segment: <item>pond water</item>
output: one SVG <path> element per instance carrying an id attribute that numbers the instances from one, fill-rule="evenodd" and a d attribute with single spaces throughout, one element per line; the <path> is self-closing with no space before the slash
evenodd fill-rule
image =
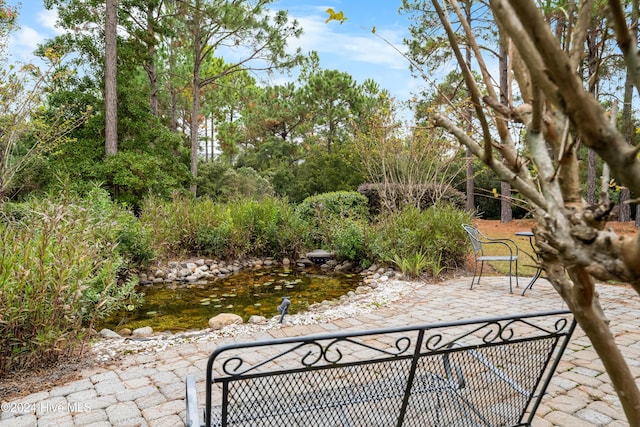
<path id="1" fill-rule="evenodd" d="M 175 282 L 140 286 L 138 291 L 144 293 L 144 304 L 134 311 L 120 311 L 98 327 L 116 330 L 123 328 L 133 329 L 149 325 L 156 331 L 168 331 L 177 332 L 186 330 L 207 328 L 209 318 L 224 312 L 233 313 L 242 317 L 245 322 L 253 315 L 260 315 L 269 318 L 279 315 L 277 308 L 284 296 L 290 297 L 289 315 L 305 310 L 312 304 L 328 300 L 336 299 L 355 289 L 361 282 L 361 276 L 357 274 L 324 273 L 318 269 L 274 268 L 258 270 L 244 270 L 222 279 L 193 284 Z"/>

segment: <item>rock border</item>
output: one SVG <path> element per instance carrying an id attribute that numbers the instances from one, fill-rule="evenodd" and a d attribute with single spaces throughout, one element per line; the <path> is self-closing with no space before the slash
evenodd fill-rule
<path id="1" fill-rule="evenodd" d="M 291 315 L 286 315 L 283 323 L 280 323 L 280 315 L 276 315 L 269 319 L 257 315 L 245 323 L 239 323 L 235 317 L 233 322 L 225 324 L 209 321 L 210 325 L 218 324 L 218 327 L 177 333 L 163 332 L 155 333 L 146 327 L 144 332 L 136 330 L 129 336 L 123 336 L 109 330 L 99 332 L 103 338 L 92 343 L 90 351 L 93 359 L 101 363 L 115 361 L 128 354 L 136 353 L 153 354 L 165 350 L 169 347 L 191 342 L 207 342 L 225 337 L 248 336 L 261 332 L 293 325 L 306 325 L 329 322 L 339 319 L 369 312 L 379 307 L 383 307 L 407 294 L 419 285 L 420 281 L 409 281 L 400 273 L 393 269 L 373 265 L 360 273 L 363 277 L 362 283 L 359 287 L 335 300 L 312 304 L 306 311 Z"/>

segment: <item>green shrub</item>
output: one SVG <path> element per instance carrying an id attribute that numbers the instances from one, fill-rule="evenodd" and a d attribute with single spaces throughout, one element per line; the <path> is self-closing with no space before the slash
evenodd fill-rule
<path id="1" fill-rule="evenodd" d="M 417 277 L 425 270 L 430 266 L 430 262 L 426 255 L 422 252 L 417 252 L 417 253 L 403 257 L 397 254 L 394 255 L 390 260 L 401 270 L 404 275 L 411 277 Z"/>
<path id="2" fill-rule="evenodd" d="M 339 228 L 344 221 L 349 220 L 366 223 L 368 220 L 369 212 L 367 206 L 367 198 L 356 192 L 348 192 L 345 191 L 320 194 L 315 196 L 309 197 L 296 207 L 295 211 L 299 218 L 306 224 L 307 231 L 307 245 L 314 247 L 320 247 L 326 249 L 330 249 L 332 240 L 330 237 L 334 229 Z"/>
<path id="3" fill-rule="evenodd" d="M 344 259 L 359 262 L 364 259 L 366 250 L 365 241 L 365 231 L 367 224 L 361 221 L 357 221 L 350 219 L 346 219 L 342 221 L 334 223 L 330 230 L 329 234 L 326 238 L 329 250 L 333 251 L 338 259 Z"/>
<path id="4" fill-rule="evenodd" d="M 339 191 L 337 192 L 324 193 L 313 196 L 307 198 L 296 207 L 296 212 L 302 219 L 310 222 L 315 221 L 320 222 L 326 219 L 338 219 L 349 218 L 361 220 L 367 220 L 369 213 L 367 205 L 368 201 L 366 197 L 359 193 L 354 191 Z"/>
<path id="5" fill-rule="evenodd" d="M 274 194 L 273 186 L 269 180 L 259 174 L 252 167 L 241 167 L 237 169 L 231 168 L 219 161 L 213 160 L 202 164 L 199 168 L 198 185 L 198 196 L 207 196 L 218 201 L 224 202 L 236 199 L 249 198 L 255 198 L 260 199 Z"/>
<path id="6" fill-rule="evenodd" d="M 196 251 L 205 254 L 225 259 L 249 256 L 294 256 L 301 250 L 304 232 L 303 225 L 295 216 L 292 208 L 286 200 L 273 197 L 266 197 L 259 201 L 251 199 L 235 200 L 225 203 L 216 203 L 207 198 L 199 199 L 178 196 L 168 202 L 153 197 L 144 202 L 141 220 L 143 224 L 154 225 L 153 246 L 166 258 Z"/>
<path id="7" fill-rule="evenodd" d="M 111 203 L 106 192 L 95 188 L 89 198 L 81 199 L 68 195 L 28 200 L 18 209 L 7 204 L 2 207 L 2 219 L 0 223 L 0 374 L 13 369 L 45 366 L 73 353 L 88 336 L 88 332 L 95 323 L 117 310 L 138 304 L 141 298 L 134 291 L 137 281 L 122 275 L 128 265 L 124 257 L 138 252 L 132 243 L 127 249 L 117 238 L 123 236 L 124 224 L 134 220 L 132 215 Z M 133 231 L 130 242 L 138 241 Z"/>
<path id="8" fill-rule="evenodd" d="M 145 199 L 142 205 L 140 219 L 143 226 L 152 229 L 151 244 L 161 258 L 180 256 L 195 250 L 197 246 L 198 230 L 204 227 L 214 227 L 218 225 L 225 214 L 218 205 L 208 198 L 194 199 L 193 196 L 176 193 L 170 201 L 157 197 L 151 196 Z"/>
<path id="9" fill-rule="evenodd" d="M 392 213 L 382 216 L 376 226 L 373 240 L 371 244 L 371 250 L 375 258 L 392 262 L 402 269 L 414 273 L 421 269 L 428 270 L 431 274 L 436 275 L 446 268 L 456 268 L 464 263 L 468 245 L 465 233 L 461 225 L 472 220 L 471 214 L 449 206 L 434 206 L 422 211 L 414 207 L 406 208 L 398 213 Z"/>
<path id="10" fill-rule="evenodd" d="M 196 237 L 196 248 L 205 254 L 213 256 L 226 254 L 232 231 L 232 225 L 227 221 L 225 221 L 214 227 L 207 225 L 198 226 Z"/>
<path id="11" fill-rule="evenodd" d="M 387 188 L 388 193 L 393 196 L 393 200 L 387 200 L 392 206 L 403 206 L 406 202 L 406 192 L 410 192 L 414 194 L 410 200 L 414 200 L 412 206 L 418 206 L 423 210 L 436 205 L 443 205 L 448 204 L 460 209 L 465 207 L 466 198 L 465 194 L 448 185 L 422 184 L 409 187 L 398 184 L 389 184 L 385 185 L 381 184 L 363 183 L 358 188 L 358 192 L 366 196 L 368 200 L 368 208 L 372 214 L 377 215 L 383 211 L 383 204 L 381 192 L 383 188 Z M 419 197 L 419 202 L 414 202 Z"/>

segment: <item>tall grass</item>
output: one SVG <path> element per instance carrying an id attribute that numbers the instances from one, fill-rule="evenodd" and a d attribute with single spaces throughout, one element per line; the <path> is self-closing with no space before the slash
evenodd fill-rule
<path id="1" fill-rule="evenodd" d="M 216 203 L 207 198 L 197 199 L 186 197 L 177 197 L 170 201 L 150 199 L 144 203 L 141 218 L 143 225 L 154 229 L 152 245 L 165 257 L 183 256 L 196 253 L 205 254 L 223 259 L 240 258 L 247 256 L 293 256 L 302 251 L 305 233 L 304 225 L 294 213 L 292 206 L 286 200 L 273 197 L 265 197 L 259 201 L 251 199 L 236 200 L 223 203 Z"/>
<path id="2" fill-rule="evenodd" d="M 134 289 L 136 281 L 123 276 L 127 266 L 125 257 L 118 247 L 122 223 L 131 214 L 118 208 L 111 203 L 107 194 L 96 190 L 93 195 L 83 200 L 68 196 L 50 197 L 18 205 L 5 206 L 0 217 L 0 374 L 13 369 L 47 365 L 73 353 L 84 344 L 94 323 L 112 312 L 128 305 L 136 305 L 140 300 Z"/>

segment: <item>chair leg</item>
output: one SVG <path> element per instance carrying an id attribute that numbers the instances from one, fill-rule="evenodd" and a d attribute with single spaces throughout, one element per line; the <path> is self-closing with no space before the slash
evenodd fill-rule
<path id="1" fill-rule="evenodd" d="M 511 295 L 513 293 L 512 288 L 512 261 L 509 261 L 509 279 L 510 291 Z"/>
<path id="2" fill-rule="evenodd" d="M 478 267 L 478 262 L 476 259 L 474 266 L 474 272 L 470 288 L 470 290 L 473 289 L 473 284 L 474 286 L 477 271 Z"/>
<path id="3" fill-rule="evenodd" d="M 476 284 L 479 284 L 481 277 L 483 273 L 484 261 L 481 262 L 480 270 L 477 282 Z"/>

